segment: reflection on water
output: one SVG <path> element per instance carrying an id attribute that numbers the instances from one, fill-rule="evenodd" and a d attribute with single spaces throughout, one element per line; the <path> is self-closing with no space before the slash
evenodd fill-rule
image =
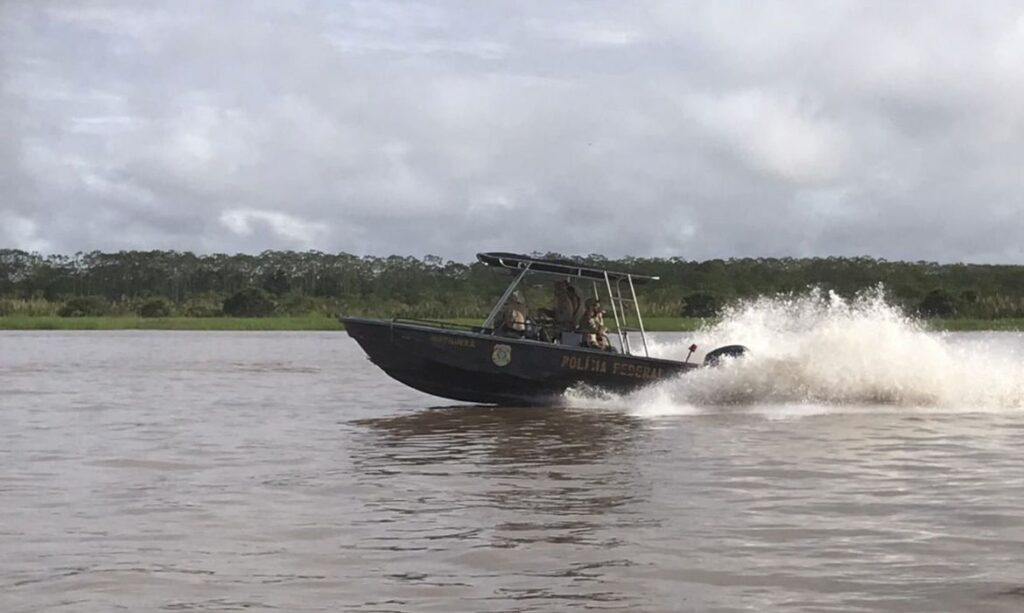
<path id="1" fill-rule="evenodd" d="M 644 436 L 641 420 L 616 412 L 528 408 L 447 407 L 424 410 L 408 415 L 357 420 L 353 423 L 363 429 L 350 453 L 360 481 L 374 493 L 364 501 L 374 524 L 393 524 L 370 548 L 410 551 L 463 551 L 450 559 L 453 569 L 469 565 L 482 589 L 492 580 L 502 600 L 537 602 L 537 610 L 550 610 L 551 600 L 633 603 L 641 602 L 604 580 L 601 568 L 631 566 L 627 552 L 615 552 L 623 543 L 619 536 L 623 528 L 656 527 L 657 521 L 642 517 L 641 508 L 651 491 L 637 467 Z M 537 575 L 552 579 L 549 589 L 501 587 Z M 415 571 L 419 581 L 444 580 L 445 566 Z M 518 549 L 532 550 L 535 555 L 508 557 L 501 552 Z"/>
<path id="2" fill-rule="evenodd" d="M 401 416 L 353 420 L 354 424 L 366 427 L 376 435 L 375 444 L 396 452 L 387 458 L 399 462 L 430 464 L 470 459 L 489 464 L 516 464 L 531 465 L 588 463 L 619 453 L 629 453 L 629 448 L 640 431 L 641 420 L 617 411 L 600 411 L 544 408 L 522 408 L 457 406 L 432 408 Z"/>

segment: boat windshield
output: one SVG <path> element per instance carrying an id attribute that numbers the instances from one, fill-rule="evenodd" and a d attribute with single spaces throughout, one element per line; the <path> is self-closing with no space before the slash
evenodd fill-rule
<path id="1" fill-rule="evenodd" d="M 648 345 L 635 289 L 635 285 L 659 279 L 657 277 L 603 269 L 566 260 L 546 259 L 508 253 L 491 252 L 477 254 L 479 261 L 488 266 L 507 269 L 514 274 L 513 279 L 492 309 L 483 326 L 498 334 L 556 343 L 578 345 L 635 355 L 630 338 L 630 332 L 639 334 L 643 356 L 649 356 Z M 528 312 L 516 292 L 527 275 L 554 278 L 555 299 L 552 308 L 539 308 Z M 604 329 L 606 312 L 602 309 L 601 304 L 609 304 L 611 311 L 611 335 Z M 617 347 L 610 341 L 617 338 Z"/>

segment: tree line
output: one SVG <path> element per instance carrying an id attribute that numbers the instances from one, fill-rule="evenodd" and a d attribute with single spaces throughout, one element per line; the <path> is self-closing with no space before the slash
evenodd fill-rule
<path id="1" fill-rule="evenodd" d="M 508 275 L 477 263 L 456 262 L 429 255 L 422 258 L 399 256 L 380 257 L 318 252 L 266 251 L 257 255 L 198 254 L 175 251 L 129 251 L 45 255 L 6 248 L 0 251 L 0 315 L 68 314 L 80 315 L 105 313 L 184 316 L 345 314 L 435 318 L 482 318 L 508 282 Z M 725 304 L 753 296 L 798 293 L 816 287 L 849 296 L 881 284 L 892 300 L 909 311 L 926 316 L 991 319 L 1024 317 L 1024 266 L 890 261 L 867 257 L 787 258 L 745 258 L 696 261 L 679 258 L 607 258 L 601 255 L 565 256 L 550 253 L 533 255 L 571 260 L 582 264 L 659 276 L 662 280 L 636 287 L 646 316 L 713 316 Z M 545 307 L 551 300 L 550 283 L 540 279 L 525 288 L 528 305 Z"/>

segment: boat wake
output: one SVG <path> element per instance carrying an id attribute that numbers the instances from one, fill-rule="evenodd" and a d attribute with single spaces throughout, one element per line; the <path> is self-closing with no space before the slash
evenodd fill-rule
<path id="1" fill-rule="evenodd" d="M 751 352 L 742 359 L 724 361 L 720 367 L 699 370 L 625 395 L 597 394 L 587 390 L 572 389 L 565 395 L 570 405 L 618 408 L 645 415 L 662 415 L 700 412 L 708 407 L 723 405 L 783 405 L 799 413 L 839 405 L 927 407 L 957 409 L 991 409 L 1024 408 L 1024 361 L 1020 336 L 991 334 L 965 335 L 934 333 L 886 301 L 881 287 L 850 300 L 820 290 L 794 297 L 756 299 L 727 309 L 721 321 L 673 343 L 654 342 L 652 355 L 670 359 L 685 360 L 691 342 L 706 350 L 722 345 L 742 342 Z M 699 351 L 692 359 L 703 359 Z"/>

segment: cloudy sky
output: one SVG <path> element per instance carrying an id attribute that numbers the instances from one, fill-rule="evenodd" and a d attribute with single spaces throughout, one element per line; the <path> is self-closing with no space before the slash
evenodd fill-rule
<path id="1" fill-rule="evenodd" d="M 204 252 L 253 252 L 276 249 L 470 258 L 479 249 L 687 257 L 871 255 L 891 259 L 1024 263 L 1024 9 L 1019 2 L 680 1 L 340 2 L 125 1 L 121 2 L 5 0 L 0 9 L 0 247 L 66 253 L 82 250 L 177 249 Z"/>

